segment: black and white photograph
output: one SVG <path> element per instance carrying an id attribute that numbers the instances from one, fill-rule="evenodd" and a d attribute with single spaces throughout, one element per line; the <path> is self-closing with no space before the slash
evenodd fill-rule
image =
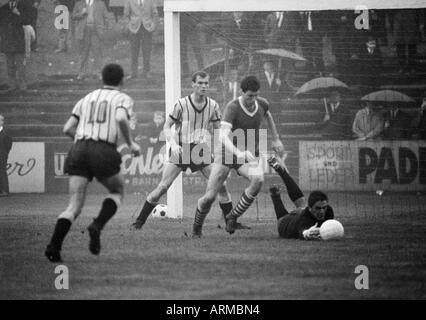
<path id="1" fill-rule="evenodd" d="M 152 311 L 153 318 L 271 318 L 269 314 L 279 300 L 426 300 L 426 1 L 343 0 L 337 1 L 217 0 L 0 0 L 0 300 L 138 300 Z"/>

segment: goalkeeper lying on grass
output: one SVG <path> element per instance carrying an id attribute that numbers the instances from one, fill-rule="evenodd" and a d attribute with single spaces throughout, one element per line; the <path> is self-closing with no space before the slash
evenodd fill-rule
<path id="1" fill-rule="evenodd" d="M 275 157 L 271 157 L 267 162 L 281 177 L 286 187 L 289 196 L 296 206 L 295 210 L 289 213 L 284 206 L 280 196 L 280 187 L 275 185 L 270 188 L 270 192 L 278 222 L 278 232 L 280 237 L 285 238 L 292 238 L 310 240 L 320 240 L 320 227 L 323 222 L 330 219 L 334 219 L 333 209 L 328 204 L 328 197 L 321 191 L 312 191 L 308 199 L 308 206 L 302 192 L 299 187 L 290 175 L 284 165 Z"/>

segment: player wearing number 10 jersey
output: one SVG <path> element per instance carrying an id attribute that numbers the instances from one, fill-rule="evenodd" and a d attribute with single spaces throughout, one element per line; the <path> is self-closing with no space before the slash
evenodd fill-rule
<path id="1" fill-rule="evenodd" d="M 121 157 L 117 150 L 116 142 L 120 131 L 132 154 L 137 157 L 140 153 L 140 148 L 131 137 L 129 125 L 129 120 L 133 113 L 133 101 L 129 96 L 119 91 L 124 75 L 122 67 L 116 64 L 110 64 L 105 66 L 102 72 L 104 87 L 88 94 L 76 104 L 69 119 L 64 127 L 64 133 L 74 139 L 74 143 L 69 152 L 65 164 L 65 172 L 70 175 L 69 184 L 70 201 L 66 210 L 59 215 L 52 238 L 45 251 L 46 257 L 52 262 L 61 262 L 60 253 L 63 241 L 73 222 L 81 212 L 85 199 L 88 183 L 95 177 L 109 192 L 104 201 L 98 216 L 90 225 L 88 229 L 90 239 L 89 246 L 90 252 L 97 255 L 100 251 L 100 234 L 102 229 L 115 213 L 123 198 L 123 179 L 120 172 Z"/>

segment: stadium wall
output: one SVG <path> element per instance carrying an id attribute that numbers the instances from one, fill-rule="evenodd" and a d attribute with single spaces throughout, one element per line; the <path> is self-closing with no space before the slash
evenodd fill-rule
<path id="1" fill-rule="evenodd" d="M 299 181 L 301 188 L 307 190 L 318 189 L 334 191 L 372 191 L 379 190 L 402 191 L 426 191 L 426 141 L 400 141 L 378 141 L 374 142 L 360 141 L 303 141 L 299 143 Z"/>
<path id="2" fill-rule="evenodd" d="M 286 162 L 291 174 L 299 183 L 303 190 L 321 189 L 331 191 L 374 191 L 378 190 L 397 191 L 426 191 L 426 141 L 379 141 L 375 142 L 357 141 L 301 141 L 285 146 L 288 153 Z M 8 161 L 7 171 L 9 179 L 11 193 L 68 193 L 68 178 L 64 173 L 65 158 L 72 143 L 14 142 Z M 149 193 L 160 182 L 163 165 L 163 155 L 162 144 L 150 144 L 147 138 L 140 141 L 143 152 L 139 158 L 132 158 L 126 146 L 120 144 L 119 149 L 122 155 L 122 171 L 124 175 L 127 192 Z M 206 188 L 206 181 L 200 173 L 193 174 L 188 171 L 183 176 L 183 193 L 200 193 Z M 233 171 L 227 183 L 231 191 L 241 191 L 243 179 Z M 268 167 L 265 160 L 265 185 L 280 183 L 280 178 Z M 103 188 L 98 184 L 91 184 L 88 191 L 96 193 L 103 192 Z"/>

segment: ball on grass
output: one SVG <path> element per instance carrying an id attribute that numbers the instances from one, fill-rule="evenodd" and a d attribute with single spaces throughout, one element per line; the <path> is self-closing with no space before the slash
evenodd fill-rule
<path id="1" fill-rule="evenodd" d="M 320 235 L 322 240 L 334 240 L 343 238 L 344 234 L 344 229 L 342 224 L 338 221 L 334 219 L 329 219 L 331 220 L 327 220 L 321 225 L 320 230 Z"/>
<path id="2" fill-rule="evenodd" d="M 153 210 L 152 212 L 152 216 L 156 218 L 166 218 L 167 216 L 167 205 L 163 204 L 158 204 Z"/>

